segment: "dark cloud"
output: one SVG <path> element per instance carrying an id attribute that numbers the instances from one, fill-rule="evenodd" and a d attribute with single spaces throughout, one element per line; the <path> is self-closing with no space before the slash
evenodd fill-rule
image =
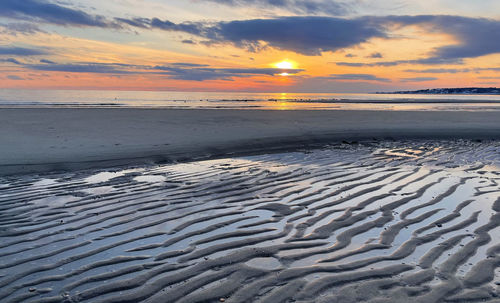
<path id="1" fill-rule="evenodd" d="M 370 63 L 350 62 L 338 62 L 335 64 L 339 66 L 360 67 L 377 67 L 379 66 L 384 67 L 388 67 L 400 65 L 412 65 L 416 64 L 425 65 L 436 65 L 451 64 L 460 65 L 464 63 L 462 59 L 453 59 L 431 58 L 424 58 L 426 59 L 408 60 L 386 61 Z"/>
<path id="2" fill-rule="evenodd" d="M 363 81 L 374 81 L 385 82 L 389 82 L 392 80 L 385 78 L 381 78 L 374 75 L 368 74 L 333 74 L 327 77 L 321 77 L 325 79 L 340 80 L 344 80 Z"/>
<path id="3" fill-rule="evenodd" d="M 335 51 L 340 49 L 354 46 L 367 41 L 374 37 L 387 37 L 380 27 L 373 26 L 368 22 L 363 22 L 356 20 L 327 17 L 282 17 L 274 19 L 259 19 L 240 21 L 222 22 L 210 30 L 212 40 L 220 42 L 230 42 L 238 46 L 254 51 L 266 46 L 295 52 L 307 55 L 318 55 L 326 51 Z"/>
<path id="4" fill-rule="evenodd" d="M 484 85 L 495 85 L 495 86 L 499 84 L 500 82 L 477 82 L 477 84 Z"/>
<path id="5" fill-rule="evenodd" d="M 223 22 L 187 22 L 177 23 L 156 18 L 116 18 L 112 20 L 77 9 L 66 3 L 44 0 L 0 0 L 0 17 L 70 26 L 91 26 L 107 28 L 133 27 L 138 28 L 182 32 L 204 38 L 200 43 L 211 44 L 230 43 L 254 52 L 269 47 L 309 55 L 318 55 L 322 53 L 357 46 L 374 38 L 392 39 L 390 33 L 394 28 L 415 25 L 423 28 L 430 32 L 438 32 L 452 35 L 456 43 L 436 48 L 429 53 L 428 57 L 417 60 L 404 60 L 371 64 L 357 63 L 344 63 L 359 66 L 392 66 L 402 64 L 424 64 L 428 65 L 449 64 L 461 64 L 465 58 L 473 58 L 491 54 L 500 53 L 500 20 L 442 15 L 386 16 L 347 18 L 316 16 L 288 16 L 265 19 L 257 19 Z M 349 8 L 337 1 L 303 0 L 208 0 L 222 4 L 246 6 L 250 5 L 279 8 L 310 14 L 318 14 L 341 15 L 347 12 Z M 24 24 L 11 24 L 11 31 L 30 33 L 36 32 L 36 26 Z M 381 58 L 380 53 L 373 53 L 371 58 Z"/>
<path id="6" fill-rule="evenodd" d="M 375 52 L 371 54 L 367 57 L 370 58 L 383 58 L 383 55 L 379 52 Z"/>
<path id="7" fill-rule="evenodd" d="M 344 15 L 353 11 L 348 5 L 332 0 L 325 1 L 317 0 L 208 0 L 208 1 L 231 6 L 243 6 L 247 7 L 250 6 L 275 9 L 276 8 L 290 11 L 299 14 Z"/>
<path id="8" fill-rule="evenodd" d="M 24 80 L 24 79 L 16 75 L 7 75 L 7 78 L 11 80 Z"/>
<path id="9" fill-rule="evenodd" d="M 456 69 L 442 68 L 439 68 L 435 69 L 426 69 L 422 70 L 410 69 L 404 70 L 405 72 L 414 73 L 429 73 L 440 74 L 444 74 L 448 73 L 449 74 L 462 73 L 466 73 L 471 71 L 472 70 L 467 68 L 463 69 Z"/>
<path id="10" fill-rule="evenodd" d="M 129 25 L 134 27 L 143 28 L 150 28 L 150 26 L 151 20 L 147 18 L 134 18 L 130 19 L 122 18 L 115 18 L 115 21 Z"/>
<path id="11" fill-rule="evenodd" d="M 44 55 L 48 54 L 48 52 L 44 50 L 28 48 L 12 46 L 0 46 L 0 55 L 4 55 L 23 56 L 29 56 Z"/>
<path id="12" fill-rule="evenodd" d="M 410 69 L 404 70 L 405 72 L 416 73 L 430 73 L 439 74 L 444 73 L 442 74 L 450 73 L 448 74 L 463 73 L 474 72 L 478 73 L 484 71 L 500 71 L 500 68 L 494 67 L 490 67 L 492 68 L 468 68 L 456 69 L 450 68 L 452 69 L 446 68 L 426 69 L 420 70 L 414 69 Z"/>
<path id="13" fill-rule="evenodd" d="M 325 51 L 333 51 L 363 43 L 374 37 L 387 37 L 382 26 L 375 26 L 370 22 L 363 20 L 309 16 L 307 17 L 281 17 L 273 19 L 259 19 L 213 23 L 191 22 L 176 23 L 166 20 L 161 20 L 157 18 L 149 19 L 114 19 L 117 21 L 142 28 L 182 32 L 198 36 L 207 39 L 201 43 L 209 45 L 225 43 L 230 43 L 253 52 L 269 47 L 297 52 L 307 55 L 319 55 Z"/>
<path id="14" fill-rule="evenodd" d="M 200 36 L 209 37 L 211 36 L 210 31 L 210 27 L 203 23 L 199 22 L 189 22 L 177 23 L 177 24 L 167 20 L 163 21 L 157 18 L 152 18 L 154 19 L 149 20 L 147 25 L 143 25 L 149 28 L 155 29 L 159 29 L 167 31 L 178 31 Z"/>
<path id="15" fill-rule="evenodd" d="M 42 59 L 41 58 L 40 63 L 55 64 L 56 63 L 52 61 L 47 59 Z"/>
<path id="16" fill-rule="evenodd" d="M 177 63 L 172 63 L 168 65 L 174 66 L 191 67 L 206 67 L 210 65 L 204 64 L 189 63 L 183 62 L 175 62 Z"/>
<path id="17" fill-rule="evenodd" d="M 401 64 L 423 64 L 428 65 L 451 64 L 462 64 L 464 58 L 472 58 L 500 52 L 500 40 L 498 34 L 500 30 L 500 20 L 454 16 L 426 15 L 419 16 L 390 16 L 347 18 L 311 16 L 278 17 L 270 19 L 255 19 L 213 23 L 191 22 L 176 23 L 166 20 L 154 19 L 133 19 L 128 21 L 118 19 L 130 25 L 138 23 L 138 27 L 145 28 L 184 32 L 207 39 L 205 44 L 231 43 L 236 46 L 252 51 L 256 51 L 269 47 L 295 52 L 307 55 L 319 55 L 323 52 L 334 51 L 345 48 L 357 46 L 374 38 L 380 38 L 391 39 L 390 34 L 394 27 L 417 25 L 431 32 L 439 32 L 451 35 L 459 42 L 454 44 L 437 48 L 431 51 L 427 58 L 373 63 L 344 63 L 360 66 L 393 66 Z M 381 58 L 381 54 L 375 52 L 371 58 Z M 279 3 L 284 0 L 277 0 L 272 3 Z M 227 3 L 234 1 L 221 1 Z"/>
<path id="18" fill-rule="evenodd" d="M 104 17 L 91 15 L 81 10 L 71 8 L 47 1 L 41 0 L 0 0 L 0 16 L 13 19 L 28 20 L 67 26 L 85 26 L 108 27 L 117 27 L 118 25 L 107 20 Z"/>
<path id="19" fill-rule="evenodd" d="M 345 57 L 347 58 L 351 58 L 358 57 L 356 55 L 349 53 L 350 54 L 346 54 Z"/>
<path id="20" fill-rule="evenodd" d="M 493 71 L 500 72 L 500 67 L 493 67 L 491 68 L 477 68 L 474 70 L 483 71 Z"/>
<path id="21" fill-rule="evenodd" d="M 123 70 L 118 69 L 114 66 L 110 65 L 98 64 L 44 64 L 42 65 L 30 65 L 28 66 L 30 69 L 42 71 L 55 71 L 62 72 L 85 73 L 96 73 L 117 74 L 130 73 L 130 72 Z"/>
<path id="22" fill-rule="evenodd" d="M 407 78 L 399 79 L 403 82 L 421 82 L 434 81 L 439 79 L 435 77 L 415 77 L 413 78 Z"/>
<path id="23" fill-rule="evenodd" d="M 14 23 L 0 24 L 0 26 L 4 28 L 3 29 L 0 33 L 2 33 L 15 36 L 19 34 L 30 35 L 34 34 L 38 32 L 43 32 L 39 27 L 31 23 L 21 22 L 16 22 Z"/>
<path id="24" fill-rule="evenodd" d="M 18 65 L 22 65 L 22 63 L 17 60 L 13 58 L 9 58 L 5 59 L 0 59 L 0 62 L 4 62 L 11 63 Z"/>
<path id="25" fill-rule="evenodd" d="M 440 47 L 434 50 L 428 60 L 460 60 L 464 58 L 473 58 L 500 52 L 500 20 L 480 18 L 472 18 L 457 16 L 437 15 L 439 16 L 427 15 L 420 16 L 394 16 L 382 17 L 382 22 L 390 21 L 404 25 L 421 25 L 428 28 L 430 31 L 443 32 L 451 35 L 458 40 L 458 44 Z"/>
<path id="26" fill-rule="evenodd" d="M 20 64 L 29 69 L 40 71 L 48 71 L 72 73 L 90 73 L 116 75 L 139 74 L 165 75 L 173 79 L 194 81 L 217 80 L 225 80 L 229 81 L 236 77 L 246 77 L 262 75 L 272 76 L 280 74 L 285 72 L 289 74 L 296 74 L 304 70 L 296 69 L 291 70 L 272 68 L 212 68 L 207 65 L 182 62 L 159 66 L 135 65 L 112 63 L 91 63 L 63 64 L 51 63 L 51 61 L 42 59 L 40 64 Z"/>
<path id="27" fill-rule="evenodd" d="M 193 40 L 187 39 L 180 41 L 185 44 L 196 44 Z"/>
<path id="28" fill-rule="evenodd" d="M 160 71 L 174 79 L 181 80 L 199 81 L 212 80 L 231 80 L 235 77 L 245 77 L 262 75 L 273 76 L 283 73 L 296 74 L 302 71 L 301 69 L 295 69 L 291 70 L 271 68 L 216 68 L 202 67 L 190 68 L 170 66 L 156 66 L 153 68 Z"/>

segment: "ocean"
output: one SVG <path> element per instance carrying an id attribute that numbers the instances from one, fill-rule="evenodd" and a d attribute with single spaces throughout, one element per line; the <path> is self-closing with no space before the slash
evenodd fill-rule
<path id="1" fill-rule="evenodd" d="M 104 91 L 82 90 L 34 90 L 0 89 L 0 107 L 131 107 L 154 108 L 198 108 L 221 109 L 255 109 L 278 110 L 297 110 L 301 109 L 314 110 L 437 110 L 500 111 L 500 95 L 426 95 L 416 94 L 412 95 L 384 94 L 368 94 L 344 93 L 340 94 L 330 93 L 257 93 L 225 92 L 186 92 L 164 91 Z"/>

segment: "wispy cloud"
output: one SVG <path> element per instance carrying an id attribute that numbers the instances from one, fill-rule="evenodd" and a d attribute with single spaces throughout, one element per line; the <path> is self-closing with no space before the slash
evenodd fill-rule
<path id="1" fill-rule="evenodd" d="M 344 15 L 352 12 L 353 11 L 352 7 L 345 3 L 339 2 L 332 0 L 325 1 L 323 0 L 206 0 L 208 1 L 231 6 L 239 6 L 246 7 L 250 6 L 264 8 L 281 9 L 300 14 L 311 14 Z"/>
<path id="2" fill-rule="evenodd" d="M 13 58 L 1 59 L 0 57 L 0 62 L 3 62 L 10 63 L 18 65 L 22 65 L 22 63 L 17 60 Z"/>
<path id="3" fill-rule="evenodd" d="M 418 69 L 408 69 L 404 70 L 404 72 L 413 73 L 425 74 L 429 73 L 434 74 L 449 74 L 464 73 L 475 72 L 477 73 L 485 71 L 500 71 L 500 68 L 494 67 L 489 67 L 487 68 L 464 68 L 460 69 L 450 68 L 438 68 L 424 69 L 420 70 Z"/>
<path id="4" fill-rule="evenodd" d="M 202 67 L 190 68 L 174 66 L 155 66 L 153 69 L 160 70 L 165 74 L 170 76 L 174 79 L 181 80 L 199 81 L 212 80 L 231 80 L 236 77 L 263 76 L 261 75 L 274 76 L 284 73 L 293 74 L 301 73 L 302 69 L 288 69 L 266 68 L 218 68 Z"/>
<path id="5" fill-rule="evenodd" d="M 423 59 L 407 60 L 385 61 L 371 63 L 355 62 L 336 62 L 336 65 L 340 66 L 357 67 L 389 67 L 401 65 L 441 65 L 446 64 L 457 65 L 461 65 L 465 62 L 461 59 L 454 59 L 432 58 L 425 58 Z"/>
<path id="6" fill-rule="evenodd" d="M 89 14 L 81 10 L 42 0 L 0 0 L 0 16 L 5 18 L 25 20 L 69 26 L 86 26 L 109 27 L 117 27 L 118 24 L 110 22 L 103 17 Z"/>
<path id="7" fill-rule="evenodd" d="M 370 58 L 383 58 L 383 55 L 379 52 L 375 52 L 371 54 L 367 57 Z"/>
<path id="8" fill-rule="evenodd" d="M 0 23 L 0 33 L 16 36 L 19 34 L 27 35 L 31 35 L 35 34 L 39 32 L 44 32 L 38 26 L 32 23 L 24 22 L 10 22 L 12 23 L 8 23 L 4 24 Z"/>
<path id="9" fill-rule="evenodd" d="M 4 55 L 23 56 L 30 56 L 43 55 L 47 55 L 48 53 L 47 51 L 39 49 L 21 47 L 13 46 L 0 46 L 0 55 Z"/>
<path id="10" fill-rule="evenodd" d="M 425 69 L 421 70 L 415 69 L 410 69 L 404 70 L 404 72 L 413 73 L 423 73 L 442 74 L 451 74 L 462 73 L 466 73 L 471 71 L 471 69 L 467 68 L 460 69 L 448 68 L 435 68 L 431 69 Z"/>
<path id="11" fill-rule="evenodd" d="M 285 72 L 291 75 L 299 73 L 303 71 L 302 69 L 255 68 L 217 68 L 202 64 L 178 62 L 165 65 L 158 65 L 154 66 L 111 63 L 88 63 L 60 64 L 47 60 L 42 59 L 40 64 L 22 64 L 25 68 L 40 71 L 47 71 L 71 73 L 87 73 L 116 75 L 139 74 L 161 75 L 178 80 L 198 81 L 215 80 L 223 80 L 230 81 L 237 77 L 264 76 L 274 76 Z"/>
<path id="12" fill-rule="evenodd" d="M 370 74 L 333 74 L 327 77 L 322 77 L 323 79 L 340 80 L 363 81 L 371 81 L 386 82 L 390 82 L 391 80 L 387 78 L 383 78 Z"/>
<path id="13" fill-rule="evenodd" d="M 400 79 L 402 83 L 403 82 L 425 82 L 438 80 L 438 78 L 434 77 L 414 77 L 412 78 L 406 78 Z"/>
<path id="14" fill-rule="evenodd" d="M 16 75 L 8 75 L 5 77 L 11 80 L 24 80 L 23 78 Z"/>

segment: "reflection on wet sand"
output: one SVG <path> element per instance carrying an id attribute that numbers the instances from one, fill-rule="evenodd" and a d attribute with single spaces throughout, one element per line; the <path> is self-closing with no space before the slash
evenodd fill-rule
<path id="1" fill-rule="evenodd" d="M 366 143 L 365 145 L 347 144 L 319 150 L 134 168 L 114 171 L 88 171 L 38 176 L 0 178 L 0 296 L 7 302 L 210 302 L 222 299 L 226 302 L 371 302 L 451 302 L 494 301 L 500 294 L 500 186 L 500 146 L 498 142 L 440 141 Z"/>

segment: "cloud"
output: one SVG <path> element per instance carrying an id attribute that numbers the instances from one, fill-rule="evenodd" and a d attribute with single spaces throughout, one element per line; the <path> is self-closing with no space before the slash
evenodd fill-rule
<path id="1" fill-rule="evenodd" d="M 422 82 L 433 81 L 438 80 L 438 78 L 432 77 L 416 77 L 412 78 L 406 78 L 400 79 L 402 83 L 403 82 Z"/>
<path id="2" fill-rule="evenodd" d="M 428 60 L 460 60 L 464 58 L 473 58 L 500 52 L 500 39 L 497 38 L 500 31 L 500 20 L 481 18 L 473 18 L 457 16 L 440 15 L 436 16 L 430 15 L 423 15 L 421 16 L 391 16 L 385 17 L 386 20 L 391 21 L 405 25 L 420 25 L 426 28 L 430 31 L 441 32 L 449 34 L 459 41 L 457 44 L 439 47 L 434 50 Z"/>
<path id="3" fill-rule="evenodd" d="M 177 62 L 175 63 L 170 63 L 169 65 L 175 66 L 190 67 L 206 67 L 210 65 L 205 64 L 190 63 L 182 62 Z"/>
<path id="4" fill-rule="evenodd" d="M 367 57 L 370 58 L 383 58 L 383 55 L 379 52 L 375 52 L 371 54 Z"/>
<path id="5" fill-rule="evenodd" d="M 469 68 L 459 69 L 439 68 L 435 69 L 426 69 L 422 70 L 410 69 L 404 70 L 404 72 L 415 73 L 426 73 L 443 74 L 447 73 L 451 74 L 460 73 L 466 73 L 472 71 Z"/>
<path id="6" fill-rule="evenodd" d="M 477 82 L 477 84 L 484 85 L 498 85 L 500 82 Z"/>
<path id="7" fill-rule="evenodd" d="M 326 1 L 318 0 L 207 0 L 209 1 L 225 5 L 247 7 L 249 6 L 272 9 L 281 9 L 300 14 L 320 14 L 335 15 L 335 16 L 348 14 L 352 11 L 351 7 L 346 4 L 331 0 Z"/>
<path id="8" fill-rule="evenodd" d="M 88 73 L 117 75 L 138 74 L 163 75 L 173 79 L 193 81 L 220 80 L 230 81 L 237 77 L 264 76 L 274 76 L 282 73 L 295 74 L 302 72 L 302 69 L 255 68 L 214 68 L 204 64 L 186 63 L 181 62 L 164 65 L 151 66 L 147 65 L 136 65 L 116 63 L 86 63 L 64 64 L 53 63 L 53 61 L 42 59 L 40 64 L 20 64 L 26 68 L 39 71 L 47 71 L 73 73 Z"/>
<path id="9" fill-rule="evenodd" d="M 303 69 L 288 69 L 266 68 L 219 68 L 199 67 L 191 68 L 171 66 L 155 66 L 154 69 L 159 70 L 174 79 L 181 80 L 197 81 L 214 80 L 231 80 L 235 77 L 245 77 L 262 75 L 273 76 L 283 73 L 294 74 L 300 73 Z"/>
<path id="10" fill-rule="evenodd" d="M 90 63 L 86 64 L 28 64 L 24 66 L 33 70 L 44 71 L 70 72 L 73 73 L 91 73 L 114 74 L 127 74 L 138 73 L 130 70 L 123 69 L 123 67 L 133 67 L 130 65 L 116 64 L 94 63 Z"/>
<path id="11" fill-rule="evenodd" d="M 24 79 L 16 75 L 7 75 L 6 77 L 11 80 L 24 80 Z"/>
<path id="12" fill-rule="evenodd" d="M 0 33 L 16 36 L 19 34 L 30 35 L 32 35 L 39 32 L 43 32 L 39 27 L 31 23 L 21 22 L 16 22 L 12 23 L 0 24 L 0 27 L 3 27 L 3 30 L 0 31 Z"/>
<path id="13" fill-rule="evenodd" d="M 493 80 L 500 79 L 500 77 L 496 77 L 487 76 L 483 77 L 478 77 L 478 79 L 482 79 Z"/>
<path id="14" fill-rule="evenodd" d="M 444 65 L 442 64 L 451 65 L 449 64 L 459 65 L 464 64 L 463 59 L 452 59 L 430 58 L 423 58 L 425 59 L 408 60 L 386 61 L 370 63 L 352 62 L 338 62 L 335 64 L 339 66 L 360 67 L 375 67 L 379 66 L 384 67 L 388 67 L 400 65 L 413 65 L 417 64 L 424 65 Z"/>
<path id="15" fill-rule="evenodd" d="M 134 18 L 130 19 L 122 18 L 115 18 L 115 21 L 129 25 L 134 27 L 143 28 L 150 28 L 150 26 L 151 20 L 147 18 Z"/>
<path id="16" fill-rule="evenodd" d="M 205 38 L 204 44 L 210 45 L 228 43 L 255 52 L 268 47 L 291 51 L 312 56 L 318 55 L 326 51 L 335 51 L 343 48 L 355 46 L 374 37 L 387 37 L 382 26 L 375 26 L 370 22 L 354 19 L 347 19 L 328 17 L 307 16 L 305 17 L 280 17 L 272 19 L 257 19 L 237 21 L 204 23 L 200 22 L 189 22 L 175 23 L 168 20 L 161 20 L 157 18 L 149 19 L 114 19 L 117 21 L 142 28 L 182 32 Z"/>
<path id="17" fill-rule="evenodd" d="M 386 82 L 390 82 L 391 80 L 387 78 L 381 78 L 374 75 L 368 74 L 333 74 L 327 77 L 321 77 L 325 79 L 338 80 L 343 80 L 362 81 L 373 81 Z"/>
<path id="18" fill-rule="evenodd" d="M 430 73 L 439 74 L 444 73 L 442 74 L 450 73 L 448 74 L 465 73 L 472 72 L 493 71 L 500 71 L 500 68 L 492 67 L 490 68 L 465 68 L 459 69 L 447 68 L 425 69 L 421 70 L 415 69 L 410 69 L 404 70 L 404 72 L 415 73 Z"/>
<path id="19" fill-rule="evenodd" d="M 149 24 L 143 24 L 150 28 L 154 28 L 163 30 L 168 31 L 178 31 L 200 36 L 210 37 L 210 28 L 207 28 L 205 23 L 197 22 L 189 22 L 177 23 L 177 24 L 167 20 L 163 21 L 157 18 L 152 18 L 154 19 L 149 20 Z"/>
<path id="20" fill-rule="evenodd" d="M 190 22 L 176 23 L 156 18 L 150 19 L 132 19 L 128 21 L 117 19 L 128 24 L 143 28 L 158 29 L 169 31 L 177 31 L 192 34 L 206 39 L 205 44 L 211 44 L 230 43 L 236 46 L 253 52 L 270 47 L 312 56 L 331 51 L 357 46 L 374 38 L 396 39 L 390 36 L 393 29 L 408 26 L 418 26 L 429 32 L 438 32 L 452 35 L 457 42 L 454 44 L 436 48 L 430 52 L 428 57 L 415 60 L 405 60 L 382 62 L 368 64 L 364 63 L 344 63 L 360 66 L 392 66 L 402 64 L 422 64 L 427 65 L 450 64 L 462 64 L 464 58 L 473 58 L 496 53 L 500 53 L 500 39 L 495 39 L 500 31 L 500 20 L 454 16 L 432 15 L 420 15 L 418 16 L 384 16 L 347 18 L 316 16 L 285 16 L 266 19 L 255 19 L 208 23 L 198 22 Z M 270 0 L 265 2 L 280 4 L 286 0 Z M 380 58 L 382 54 L 374 53 L 371 58 Z M 226 3 L 233 3 L 238 0 L 219 1 Z"/>
<path id="21" fill-rule="evenodd" d="M 48 54 L 48 52 L 44 50 L 28 48 L 12 46 L 0 46 L 0 55 L 4 55 L 25 56 L 29 56 L 44 55 Z"/>
<path id="22" fill-rule="evenodd" d="M 5 59 L 0 59 L 0 62 L 4 62 L 11 63 L 18 65 L 22 65 L 22 63 L 17 60 L 13 58 L 9 58 Z"/>
<path id="23" fill-rule="evenodd" d="M 271 47 L 283 50 L 292 51 L 306 55 L 318 55 L 326 51 L 334 51 L 363 43 L 374 37 L 386 37 L 385 33 L 380 27 L 372 26 L 370 23 L 354 19 L 346 19 L 330 17 L 282 17 L 273 19 L 259 19 L 240 21 L 222 22 L 210 29 L 211 36 L 206 37 L 216 42 L 226 42 L 255 51 L 265 47 Z"/>
<path id="24" fill-rule="evenodd" d="M 118 24 L 110 22 L 101 16 L 94 16 L 80 10 L 67 7 L 54 3 L 42 0 L 0 0 L 0 17 L 23 20 L 24 21 L 34 21 L 54 24 L 68 26 L 85 26 L 108 27 L 118 27 Z"/>

